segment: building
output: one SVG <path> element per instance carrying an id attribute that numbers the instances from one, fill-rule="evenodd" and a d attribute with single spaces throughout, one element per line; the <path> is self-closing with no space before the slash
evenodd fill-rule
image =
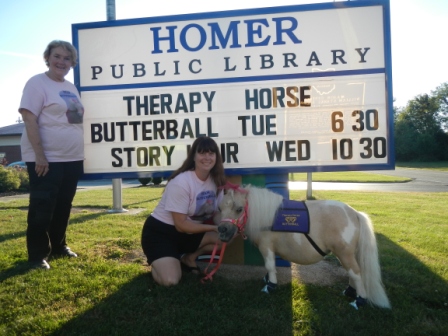
<path id="1" fill-rule="evenodd" d="M 26 125 L 22 122 L 23 123 L 18 123 L 4 127 L 0 127 L 0 161 L 4 160 L 7 163 L 11 163 L 17 161 L 22 161 L 21 154 L 20 142 L 22 133 Z"/>

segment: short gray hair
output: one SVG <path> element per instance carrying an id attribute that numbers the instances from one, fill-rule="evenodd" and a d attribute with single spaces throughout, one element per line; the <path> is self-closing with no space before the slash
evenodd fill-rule
<path id="1" fill-rule="evenodd" d="M 59 47 L 62 47 L 71 54 L 72 67 L 74 68 L 77 64 L 77 61 L 78 55 L 77 51 L 71 43 L 66 41 L 58 40 L 53 40 L 53 41 L 49 43 L 45 50 L 43 54 L 44 59 L 47 66 L 49 65 L 48 60 L 50 56 L 52 49 Z"/>

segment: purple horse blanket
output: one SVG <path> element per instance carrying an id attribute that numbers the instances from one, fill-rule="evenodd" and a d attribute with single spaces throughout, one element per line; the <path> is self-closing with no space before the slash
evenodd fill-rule
<path id="1" fill-rule="evenodd" d="M 298 201 L 288 200 L 284 199 L 281 206 L 277 211 L 272 228 L 272 231 L 292 232 L 305 233 L 305 234 L 309 233 L 309 215 L 308 210 L 306 204 L 302 201 Z"/>

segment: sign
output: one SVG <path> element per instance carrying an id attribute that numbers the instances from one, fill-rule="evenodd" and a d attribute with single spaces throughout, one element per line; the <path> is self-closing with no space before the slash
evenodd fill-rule
<path id="1" fill-rule="evenodd" d="M 355 170 L 393 169 L 394 165 L 389 14 L 389 0 L 376 1 L 356 1 L 297 6 L 276 7 L 78 24 L 73 25 L 74 43 L 79 52 L 79 64 L 75 69 L 75 83 L 80 90 L 85 110 L 85 172 L 90 175 L 108 177 L 131 177 L 160 174 L 166 175 L 179 167 L 185 158 L 188 149 L 196 137 L 205 135 L 213 137 L 220 146 L 227 174 L 244 174 Z"/>

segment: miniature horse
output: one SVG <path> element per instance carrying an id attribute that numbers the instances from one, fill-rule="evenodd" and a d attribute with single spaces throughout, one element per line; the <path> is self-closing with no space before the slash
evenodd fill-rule
<path id="1" fill-rule="evenodd" d="M 276 254 L 285 260 L 300 264 L 312 264 L 322 260 L 323 256 L 331 252 L 336 256 L 349 275 L 349 285 L 343 293 L 355 300 L 350 304 L 357 309 L 367 302 L 376 306 L 384 308 L 390 308 L 390 304 L 382 284 L 377 245 L 371 222 L 368 216 L 341 202 L 329 200 L 306 201 L 307 215 L 309 219 L 309 232 L 304 234 L 292 232 L 273 232 L 272 227 L 276 216 L 283 203 L 283 197 L 267 189 L 250 186 L 229 189 L 219 203 L 219 210 L 214 219 L 218 226 L 219 238 L 224 242 L 230 241 L 236 233 L 246 234 L 251 241 L 258 247 L 264 259 L 266 268 L 268 272 L 264 279 L 266 284 L 263 290 L 268 293 L 276 287 L 277 281 L 275 263 Z"/>

